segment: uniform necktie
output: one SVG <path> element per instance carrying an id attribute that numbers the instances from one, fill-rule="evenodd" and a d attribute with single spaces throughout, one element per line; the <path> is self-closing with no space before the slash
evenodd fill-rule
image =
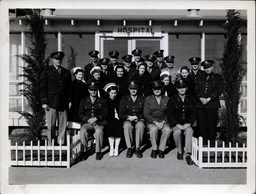
<path id="1" fill-rule="evenodd" d="M 61 75 L 61 68 L 57 68 L 57 70 Z"/>

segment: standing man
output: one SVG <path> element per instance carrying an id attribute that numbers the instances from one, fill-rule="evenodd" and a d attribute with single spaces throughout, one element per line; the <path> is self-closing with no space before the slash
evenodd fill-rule
<path id="1" fill-rule="evenodd" d="M 110 71 L 114 71 L 114 67 L 118 65 L 118 61 L 119 53 L 118 51 L 111 51 L 112 52 L 109 52 L 110 61 L 109 64 L 109 68 L 112 70 Z"/>
<path id="2" fill-rule="evenodd" d="M 191 160 L 192 146 L 192 139 L 193 131 L 192 127 L 195 121 L 196 117 L 196 102 L 193 96 L 187 95 L 186 92 L 188 88 L 187 84 L 182 81 L 184 80 L 179 80 L 176 85 L 176 90 L 177 88 L 178 94 L 176 95 L 171 97 L 167 105 L 167 118 L 171 128 L 172 128 L 174 140 L 175 140 L 177 149 L 177 159 L 182 161 L 183 157 L 182 136 L 182 131 L 184 132 L 185 138 L 185 148 L 184 148 L 186 156 L 186 160 L 188 165 L 192 165 L 193 163 L 192 158 Z"/>
<path id="3" fill-rule="evenodd" d="M 201 58 L 197 57 L 191 57 L 189 60 L 189 61 L 191 64 L 191 69 L 190 76 L 194 82 L 195 84 L 197 81 L 199 76 L 203 74 L 205 72 L 199 69 L 199 64 L 201 60 Z"/>
<path id="4" fill-rule="evenodd" d="M 164 59 L 166 66 L 165 68 L 161 69 L 161 72 L 168 71 L 170 73 L 171 77 L 171 83 L 174 84 L 175 84 L 175 83 L 178 79 L 179 76 L 178 69 L 174 68 L 174 62 L 175 56 L 170 55 L 170 56 L 165 57 Z"/>
<path id="5" fill-rule="evenodd" d="M 158 153 L 159 158 L 165 158 L 164 153 L 167 141 L 171 133 L 171 129 L 168 123 L 166 112 L 167 114 L 167 105 L 169 98 L 169 97 L 162 95 L 163 82 L 159 81 L 153 81 L 152 83 L 151 81 L 152 89 L 154 94 L 150 96 L 147 97 L 144 104 L 144 111 L 143 109 L 144 116 L 146 120 L 146 126 L 148 127 L 150 136 L 150 139 L 152 146 L 151 158 L 156 158 Z M 160 142 L 158 147 L 159 137 L 159 132 L 161 132 Z"/>
<path id="6" fill-rule="evenodd" d="M 139 97 L 137 93 L 138 91 L 139 83 L 135 81 L 130 81 L 128 84 L 129 92 L 130 90 L 130 95 L 125 96 L 121 99 L 119 109 L 120 118 L 124 121 L 123 125 L 124 131 L 124 135 L 127 148 L 128 148 L 126 156 L 127 158 L 131 158 L 133 154 L 134 138 L 134 127 L 135 129 L 135 153 L 138 158 L 142 158 L 143 156 L 140 148 L 143 139 L 144 133 L 145 124 L 144 123 L 143 113 L 144 97 L 140 96 Z"/>
<path id="7" fill-rule="evenodd" d="M 125 72 L 127 75 L 129 79 L 130 81 L 131 79 L 135 73 L 136 71 L 136 67 L 132 66 L 131 65 L 132 59 L 132 55 L 126 55 L 122 57 L 122 58 L 124 65 Z"/>
<path id="8" fill-rule="evenodd" d="M 52 65 L 45 68 L 42 72 L 40 79 L 40 91 L 42 107 L 45 109 L 46 113 L 47 128 L 47 132 L 48 144 L 51 145 L 53 139 L 55 139 L 55 134 L 56 120 L 58 120 L 58 135 L 57 142 L 60 144 L 64 144 L 65 133 L 66 129 L 67 121 L 67 111 L 71 106 L 70 97 L 71 75 L 70 71 L 61 66 L 63 58 L 66 55 L 62 52 L 53 52 L 50 56 L 52 61 Z"/>
<path id="9" fill-rule="evenodd" d="M 147 66 L 147 70 L 153 81 L 154 80 L 158 80 L 160 79 L 160 75 L 161 71 L 158 67 L 154 66 L 154 62 L 156 59 L 157 58 L 153 55 L 146 55 L 145 57 Z"/>
<path id="10" fill-rule="evenodd" d="M 136 48 L 136 50 L 135 48 L 132 52 L 132 54 L 134 58 L 134 60 L 131 64 L 131 66 L 136 67 L 134 68 L 138 69 L 138 65 L 143 62 L 144 62 L 144 59 L 141 58 L 142 51 L 141 50 Z"/>
<path id="11" fill-rule="evenodd" d="M 156 61 L 154 62 L 154 66 L 158 67 L 160 70 L 166 67 L 166 65 L 164 61 L 163 56 L 164 50 L 158 50 L 154 52 L 154 54 L 156 57 Z"/>
<path id="12" fill-rule="evenodd" d="M 103 155 L 101 151 L 103 144 L 103 140 L 104 136 L 103 132 L 104 126 L 108 124 L 107 123 L 106 119 L 108 112 L 107 102 L 105 99 L 98 97 L 98 87 L 95 82 L 91 82 L 89 86 L 88 85 L 89 96 L 81 100 L 79 108 L 79 116 L 82 122 L 81 123 L 81 129 L 80 134 L 82 145 L 82 159 L 86 159 L 88 156 L 87 152 L 88 138 L 90 132 L 93 132 L 93 135 L 96 141 L 96 160 L 101 160 L 103 156 Z"/>
<path id="13" fill-rule="evenodd" d="M 100 64 L 98 62 L 98 56 L 99 52 L 96 50 L 92 50 L 94 51 L 90 51 L 88 54 L 90 57 L 92 62 L 88 64 L 84 67 L 84 79 L 87 84 L 88 84 L 88 82 L 91 78 L 92 80 L 92 75 L 90 73 L 91 69 L 96 66 L 100 66 Z"/>
<path id="14" fill-rule="evenodd" d="M 213 144 L 216 137 L 217 120 L 218 110 L 220 107 L 220 103 L 219 96 L 222 94 L 223 90 L 223 82 L 222 77 L 218 74 L 213 73 L 213 67 L 214 61 L 210 60 L 206 60 L 201 63 L 201 64 L 204 68 L 205 72 L 202 76 L 199 77 L 195 87 L 195 89 L 197 100 L 197 107 L 199 123 L 200 136 L 202 136 L 205 144 L 209 139 Z"/>

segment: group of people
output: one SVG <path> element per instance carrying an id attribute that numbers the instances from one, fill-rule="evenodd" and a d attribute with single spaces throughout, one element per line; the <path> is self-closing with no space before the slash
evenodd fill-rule
<path id="1" fill-rule="evenodd" d="M 127 149 L 126 157 L 130 158 L 135 154 L 139 158 L 144 157 L 141 149 L 143 138 L 147 132 L 152 145 L 151 158 L 164 158 L 166 146 L 171 134 L 172 134 L 177 150 L 177 160 L 183 160 L 184 153 L 188 166 L 193 164 L 191 157 L 192 146 L 193 127 L 196 121 L 204 141 L 214 141 L 216 136 L 217 118 L 217 113 L 220 106 L 219 97 L 223 90 L 223 82 L 221 76 L 213 72 L 214 61 L 210 60 L 201 61 L 200 57 L 193 57 L 189 58 L 191 68 L 183 65 L 179 70 L 174 67 L 174 56 L 163 56 L 164 50 L 159 50 L 142 58 L 140 49 L 134 49 L 131 55 L 122 56 L 123 63 L 118 62 L 119 52 L 113 51 L 109 53 L 109 58 L 98 59 L 99 52 L 95 50 L 88 53 L 91 59 L 90 63 L 85 65 L 84 69 L 76 68 L 74 72 L 75 79 L 71 82 L 71 72 L 61 66 L 64 53 L 60 52 L 51 53 L 52 65 L 45 68 L 41 75 L 40 86 L 42 106 L 46 111 L 49 145 L 55 137 L 56 120 L 58 120 L 58 143 L 63 145 L 67 121 L 81 123 L 80 135 L 82 144 L 82 160 L 88 158 L 88 139 L 93 135 L 96 143 L 96 160 L 101 160 L 103 156 L 101 152 L 105 135 L 108 139 L 109 147 L 109 156 L 118 156 L 120 140 L 124 136 Z M 200 62 L 204 70 L 199 69 Z M 185 143 L 181 142 L 185 135 Z"/>

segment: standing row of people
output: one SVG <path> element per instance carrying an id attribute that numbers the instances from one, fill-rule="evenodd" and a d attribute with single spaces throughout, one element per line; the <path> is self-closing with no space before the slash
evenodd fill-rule
<path id="1" fill-rule="evenodd" d="M 109 53 L 110 58 L 103 58 L 98 61 L 98 51 L 93 51 L 89 52 L 92 62 L 84 67 L 84 71 L 81 69 L 77 69 L 74 74 L 76 78 L 71 84 L 71 73 L 60 65 L 65 54 L 61 52 L 55 52 L 51 54 L 53 65 L 48 67 L 42 72 L 40 84 L 42 106 L 46 111 L 49 144 L 53 140 L 57 117 L 59 126 L 58 141 L 61 139 L 59 143 L 63 143 L 67 120 L 67 114 L 69 121 L 81 122 L 81 137 L 84 153 L 82 158 L 86 158 L 88 136 L 92 133 L 96 140 L 96 159 L 100 160 L 103 156 L 101 152 L 104 132 L 108 137 L 110 148 L 109 156 L 118 156 L 118 149 L 122 132 L 124 133 L 125 141 L 128 149 L 126 155 L 129 159 L 135 153 L 138 158 L 142 157 L 141 147 L 142 139 L 146 130 L 149 132 L 152 146 L 151 158 L 159 157 L 164 159 L 164 152 L 167 141 L 172 131 L 177 150 L 177 159 L 183 159 L 183 149 L 181 145 L 181 136 L 184 130 L 185 138 L 185 150 L 187 163 L 191 165 L 191 143 L 193 131 L 193 125 L 196 119 L 200 129 L 200 134 L 205 139 L 214 140 L 216 133 L 217 111 L 220 106 L 219 101 L 219 97 L 223 89 L 223 85 L 221 76 L 212 72 L 214 62 L 210 60 L 206 60 L 201 63 L 204 69 L 204 72 L 198 68 L 201 59 L 197 57 L 190 58 L 191 70 L 185 65 L 178 70 L 173 68 L 174 60 L 174 56 L 163 57 L 163 50 L 156 51 L 153 55 L 146 55 L 145 62 L 141 57 L 142 50 L 136 49 L 132 52 L 136 61 L 132 62 L 132 55 L 122 56 L 123 64 L 117 63 L 119 54 L 116 50 Z M 160 144 L 157 144 L 158 140 L 159 131 L 161 131 Z M 135 133 L 135 142 L 132 134 Z M 81 79 L 84 74 L 84 81 Z"/>

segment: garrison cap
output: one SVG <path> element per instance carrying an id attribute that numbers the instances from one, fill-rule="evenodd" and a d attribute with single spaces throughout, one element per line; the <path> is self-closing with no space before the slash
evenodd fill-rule
<path id="1" fill-rule="evenodd" d="M 163 59 L 168 63 L 174 63 L 174 60 L 175 56 L 169 55 L 170 56 L 167 56 Z"/>
<path id="2" fill-rule="evenodd" d="M 211 67 L 214 63 L 214 61 L 212 60 L 206 60 L 202 62 L 201 65 L 202 66 L 205 68 L 207 68 Z"/>
<path id="3" fill-rule="evenodd" d="M 108 58 L 103 58 L 99 60 L 99 63 L 102 65 L 108 65 L 110 61 L 110 59 Z"/>
<path id="4" fill-rule="evenodd" d="M 92 57 L 98 58 L 99 51 L 95 50 L 91 51 L 87 54 Z"/>
<path id="5" fill-rule="evenodd" d="M 138 81 L 128 81 L 127 84 L 128 84 L 128 88 L 133 89 L 138 89 L 139 83 Z"/>
<path id="6" fill-rule="evenodd" d="M 176 88 L 184 88 L 188 87 L 186 83 L 181 79 L 178 81 L 177 81 L 175 85 L 176 85 Z"/>
<path id="7" fill-rule="evenodd" d="M 200 63 L 201 59 L 202 58 L 196 57 L 192 57 L 188 60 L 190 61 L 191 65 L 198 64 Z"/>
<path id="8" fill-rule="evenodd" d="M 50 57 L 55 59 L 58 60 L 62 60 L 65 55 L 63 52 L 58 51 L 56 52 L 51 53 Z"/>
<path id="9" fill-rule="evenodd" d="M 153 55 L 146 55 L 145 57 L 146 61 L 154 62 L 156 59 L 157 58 Z"/>
<path id="10" fill-rule="evenodd" d="M 90 82 L 88 85 L 88 89 L 91 90 L 97 90 L 98 89 L 98 85 L 94 82 Z"/>
<path id="11" fill-rule="evenodd" d="M 142 51 L 141 50 L 136 48 L 136 49 L 133 50 L 132 53 L 134 56 L 141 56 Z"/>
<path id="12" fill-rule="evenodd" d="M 163 57 L 163 54 L 164 50 L 158 50 L 154 52 L 154 55 L 157 57 Z"/>
<path id="13" fill-rule="evenodd" d="M 164 85 L 164 83 L 162 81 L 158 80 L 154 81 L 153 81 L 150 83 L 153 89 L 162 89 Z"/>
<path id="14" fill-rule="evenodd" d="M 112 58 L 118 58 L 119 54 L 119 52 L 115 51 L 111 51 L 110 53 L 109 51 L 109 56 Z"/>
<path id="15" fill-rule="evenodd" d="M 126 55 L 121 58 L 126 62 L 131 62 L 132 61 L 132 57 L 134 56 L 131 55 Z"/>

